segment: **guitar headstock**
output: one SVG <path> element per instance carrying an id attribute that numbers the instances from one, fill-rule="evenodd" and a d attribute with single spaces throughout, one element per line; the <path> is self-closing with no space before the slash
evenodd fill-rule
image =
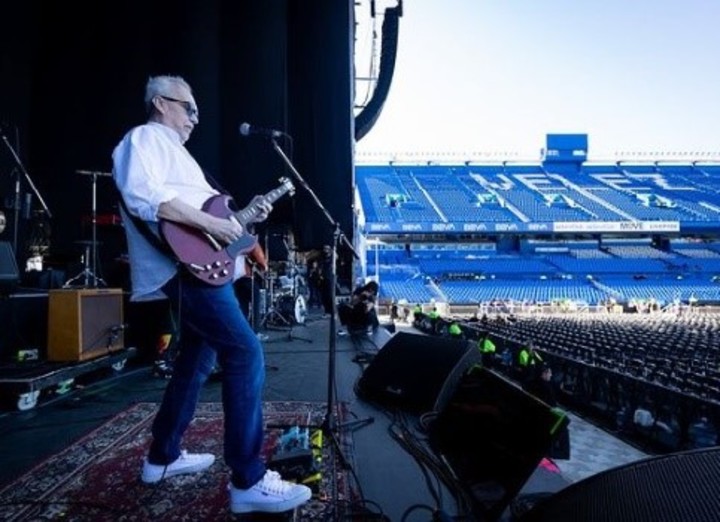
<path id="1" fill-rule="evenodd" d="M 280 177 L 279 181 L 281 185 L 285 190 L 285 192 L 291 196 L 293 196 L 295 192 L 295 187 L 290 178 L 286 177 Z"/>

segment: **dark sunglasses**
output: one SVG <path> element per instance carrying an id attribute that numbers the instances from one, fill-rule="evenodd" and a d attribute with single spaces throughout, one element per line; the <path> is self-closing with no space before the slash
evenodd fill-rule
<path id="1" fill-rule="evenodd" d="M 179 104 L 183 107 L 187 114 L 191 118 L 193 117 L 198 118 L 199 116 L 199 112 L 197 108 L 193 106 L 191 102 L 170 97 L 162 95 L 157 95 L 161 98 L 167 101 L 174 102 Z"/>

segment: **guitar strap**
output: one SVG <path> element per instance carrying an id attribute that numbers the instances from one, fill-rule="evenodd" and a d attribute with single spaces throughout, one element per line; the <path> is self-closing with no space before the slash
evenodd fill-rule
<path id="1" fill-rule="evenodd" d="M 147 222 L 132 214 L 127 207 L 121 194 L 117 190 L 118 194 L 118 199 L 123 209 L 125 215 L 131 219 L 135 225 L 137 229 L 150 244 L 160 252 L 172 259 L 178 261 L 174 253 L 166 242 L 154 231 L 151 228 Z"/>
<path id="2" fill-rule="evenodd" d="M 229 193 L 213 176 L 203 169 L 203 173 L 207 181 L 213 188 L 217 190 L 221 193 L 225 195 L 230 195 Z"/>

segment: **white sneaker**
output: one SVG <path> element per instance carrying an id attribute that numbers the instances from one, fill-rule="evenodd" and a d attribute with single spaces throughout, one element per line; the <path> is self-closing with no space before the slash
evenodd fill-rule
<path id="1" fill-rule="evenodd" d="M 141 476 L 141 480 L 145 483 L 156 483 L 165 478 L 183 474 L 196 473 L 204 470 L 210 467 L 215 461 L 215 456 L 211 454 L 192 454 L 183 449 L 178 459 L 167 465 L 159 465 L 151 464 L 145 457 Z"/>
<path id="2" fill-rule="evenodd" d="M 236 488 L 229 483 L 230 499 L 230 509 L 232 513 L 264 512 L 275 513 L 291 510 L 309 500 L 312 494 L 311 489 L 306 486 L 289 482 L 282 479 L 279 473 L 267 469 L 263 478 L 251 488 L 245 490 Z"/>

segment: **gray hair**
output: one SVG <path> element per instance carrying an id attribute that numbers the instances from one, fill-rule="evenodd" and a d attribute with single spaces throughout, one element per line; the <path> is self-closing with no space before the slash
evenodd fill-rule
<path id="1" fill-rule="evenodd" d="M 188 92 L 192 93 L 192 89 L 188 83 L 181 76 L 163 75 L 150 77 L 146 85 L 144 101 L 148 113 L 152 112 L 152 100 L 157 96 L 166 96 L 171 95 L 174 88 L 180 87 L 188 90 Z"/>

